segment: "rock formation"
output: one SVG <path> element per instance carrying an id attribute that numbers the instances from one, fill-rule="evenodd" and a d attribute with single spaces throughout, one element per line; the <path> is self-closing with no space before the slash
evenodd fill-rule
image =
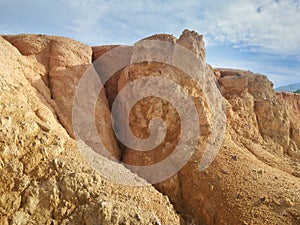
<path id="1" fill-rule="evenodd" d="M 102 177 L 91 168 L 83 158 L 75 142 L 68 134 L 72 135 L 72 130 L 70 116 L 74 85 L 83 73 L 82 67 L 91 62 L 92 58 L 91 48 L 70 39 L 36 35 L 0 36 L 0 68 L 0 109 L 1 113 L 0 128 L 0 224 L 135 224 L 179 224 L 179 218 L 167 198 L 150 186 L 132 187 L 116 184 Z M 146 183 L 119 164 L 102 157 L 100 163 L 102 169 L 122 174 L 127 179 L 134 179 L 142 185 Z M 117 152 L 116 144 L 108 123 L 101 131 L 111 149 Z M 105 95 L 100 95 L 101 120 L 106 119 L 105 114 L 109 112 Z"/>
<path id="2" fill-rule="evenodd" d="M 144 39 L 150 41 L 156 40 L 185 47 L 195 54 L 201 65 L 198 75 L 210 77 L 212 87 L 222 94 L 213 96 L 214 102 L 205 94 L 213 91 L 205 86 L 200 86 L 183 71 L 170 65 L 159 62 L 142 62 L 130 65 L 116 72 L 104 85 L 104 89 L 99 94 L 95 110 L 95 118 L 97 130 L 103 144 L 112 156 L 108 159 L 99 155 L 98 169 L 107 174 L 117 173 L 129 180 L 136 182 L 139 187 L 121 185 L 110 180 L 93 170 L 80 153 L 78 146 L 93 158 L 92 149 L 97 147 L 97 139 L 88 132 L 88 127 L 83 127 L 85 142 L 75 143 L 72 116 L 72 108 L 77 86 L 85 71 L 98 59 L 118 45 L 90 47 L 67 38 L 39 35 L 8 35 L 0 36 L 0 171 L 0 224 L 208 224 L 287 224 L 296 225 L 300 223 L 300 94 L 275 92 L 270 81 L 263 75 L 241 70 L 213 68 L 205 63 L 205 49 L 202 37 L 195 32 L 185 30 L 179 38 L 165 34 L 152 36 Z M 129 83 L 144 77 L 162 77 L 170 79 L 184 89 L 191 98 L 195 106 L 201 131 L 196 149 L 186 165 L 170 178 L 152 186 L 114 160 L 120 160 L 131 165 L 151 165 L 167 158 L 173 152 L 180 139 L 181 119 L 180 115 L 168 101 L 155 97 L 148 97 L 138 102 L 131 109 L 128 122 L 134 135 L 142 139 L 150 136 L 149 127 L 150 120 L 158 116 L 163 119 L 167 127 L 165 139 L 152 151 L 137 151 L 120 143 L 114 135 L 110 119 L 110 111 L 116 98 Z M 204 171 L 199 171 L 199 164 L 212 135 L 217 132 L 214 121 L 222 112 L 212 110 L 212 105 L 218 101 L 223 101 L 226 107 L 227 126 L 219 153 L 211 165 Z M 157 90 L 167 88 L 158 82 Z M 127 100 L 123 98 L 123 102 L 126 107 Z"/>

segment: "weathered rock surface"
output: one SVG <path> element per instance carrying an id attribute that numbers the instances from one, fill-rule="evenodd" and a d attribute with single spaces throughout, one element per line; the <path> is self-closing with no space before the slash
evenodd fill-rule
<path id="1" fill-rule="evenodd" d="M 69 108 L 72 103 L 73 86 L 83 69 L 73 67 L 91 61 L 91 50 L 86 46 L 71 40 L 47 36 L 23 35 L 10 37 L 0 37 L 0 158 L 0 224 L 144 224 L 179 224 L 179 219 L 167 198 L 150 186 L 136 187 L 125 186 L 114 183 L 96 173 L 84 160 L 74 140 L 70 138 L 63 125 L 67 127 Z M 134 179 L 142 185 L 147 183 L 118 164 L 100 156 L 100 168 L 122 174 L 125 179 Z M 48 52 L 50 40 L 55 40 L 55 53 Z M 60 124 L 56 116 L 58 111 L 67 118 Z M 47 57 L 54 57 L 49 66 Z M 54 76 L 49 78 L 47 70 L 48 71 Z M 51 91 L 56 98 L 51 99 Z M 67 70 L 67 74 L 62 72 Z M 50 79 L 49 83 L 45 82 Z"/>
<path id="2" fill-rule="evenodd" d="M 145 76 L 166 77 L 178 83 L 192 96 L 198 111 L 201 128 L 201 136 L 198 148 L 186 166 L 170 179 L 155 185 L 157 189 L 168 196 L 176 208 L 187 221 L 198 224 L 297 224 L 300 220 L 299 172 L 300 168 L 299 159 L 299 115 L 300 111 L 298 94 L 275 93 L 271 83 L 265 76 L 247 71 L 231 69 L 212 69 L 209 65 L 201 72 L 215 77 L 226 102 L 227 129 L 224 141 L 218 156 L 210 167 L 205 172 L 199 172 L 198 167 L 206 144 L 212 129 L 211 124 L 212 117 L 207 100 L 204 96 L 202 90 L 181 71 L 160 63 L 148 62 L 129 66 L 122 71 L 105 85 L 109 102 L 113 102 L 118 93 L 130 82 Z M 123 161 L 130 164 L 139 165 L 149 165 L 164 159 L 171 154 L 178 141 L 180 133 L 180 123 L 179 116 L 172 106 L 161 99 L 150 97 L 139 102 L 131 109 L 129 121 L 133 133 L 140 138 L 145 138 L 149 136 L 148 123 L 155 116 L 162 117 L 168 126 L 168 132 L 162 144 L 152 151 L 144 152 L 124 148 Z M 193 32 L 184 31 L 183 35 L 178 39 L 170 35 L 156 35 L 143 39 L 166 41 L 184 46 L 193 51 L 205 64 L 205 51 L 202 37 Z M 158 84 L 157 90 L 164 88 Z"/>
<path id="3" fill-rule="evenodd" d="M 181 125 L 180 116 L 174 107 L 165 100 L 154 97 L 150 97 L 141 101 L 132 108 L 130 112 L 129 123 L 132 130 L 133 134 L 140 138 L 145 138 L 149 136 L 149 121 L 155 117 L 163 118 L 168 129 L 164 141 L 154 149 L 150 151 L 138 151 L 126 148 L 123 155 L 123 162 L 132 165 L 148 165 L 159 162 L 168 157 L 174 150 L 180 139 L 180 129 Z M 201 143 L 198 145 L 197 158 L 198 165 L 206 142 L 211 131 L 210 116 L 207 100 L 203 94 L 203 90 L 199 89 L 197 83 L 191 77 L 180 70 L 171 66 L 160 63 L 149 62 L 147 63 L 142 63 L 129 66 L 117 74 L 118 82 L 118 93 L 130 82 L 140 78 L 149 76 L 154 77 L 159 77 L 163 76 L 168 78 L 182 87 L 187 90 L 195 105 L 199 115 L 199 119 L 201 130 Z M 196 55 L 202 62 L 205 58 L 205 51 L 202 37 L 194 32 L 185 31 L 182 36 L 178 39 L 170 35 L 155 35 L 143 40 L 153 40 L 166 41 L 178 44 L 194 51 Z M 168 195 L 172 202 L 176 205 L 178 210 L 185 208 L 189 203 L 184 203 L 182 198 L 181 185 L 187 182 L 188 177 L 179 177 L 180 173 L 159 184 L 155 185 L 159 190 Z M 113 90 L 111 86 L 115 85 L 116 81 L 107 83 L 106 90 Z M 166 88 L 163 83 L 158 83 L 156 87 L 158 90 Z M 107 94 L 110 103 L 114 101 L 114 95 Z M 201 73 L 205 73 L 205 68 L 202 67 Z M 126 106 L 126 98 L 124 102 Z"/>
<path id="4" fill-rule="evenodd" d="M 32 72 L 24 73 L 38 91 L 50 102 L 59 120 L 65 128 L 71 137 L 74 137 L 72 122 L 72 109 L 74 97 L 77 85 L 87 68 L 91 65 L 92 57 L 92 48 L 79 42 L 66 38 L 41 35 L 15 35 L 10 36 L 2 36 L 19 50 L 22 55 L 29 61 Z M 109 110 L 107 100 L 103 91 L 98 99 L 95 117 L 98 132 L 104 145 L 115 158 L 119 160 L 120 154 L 111 126 Z M 93 136 L 85 138 L 89 140 L 88 144 L 92 147 L 96 144 L 97 140 Z"/>
<path id="5" fill-rule="evenodd" d="M 272 224 L 285 224 L 298 225 L 300 221 L 300 95 L 286 93 L 274 92 L 271 82 L 265 76 L 241 70 L 213 68 L 205 63 L 205 52 L 204 43 L 201 36 L 186 29 L 179 38 L 165 34 L 148 37 L 143 40 L 158 40 L 180 45 L 195 53 L 203 66 L 199 73 L 213 77 L 218 86 L 226 104 L 227 128 L 224 140 L 218 155 L 211 165 L 204 171 L 199 171 L 198 167 L 207 143 L 214 130 L 213 123 L 215 118 L 212 113 L 211 102 L 204 94 L 210 90 L 200 88 L 187 74 L 177 68 L 157 62 L 147 62 L 131 65 L 119 71 L 104 85 L 106 91 L 100 93 L 96 110 L 97 127 L 101 139 L 114 157 L 132 165 L 149 165 L 165 159 L 174 151 L 181 134 L 180 129 L 181 123 L 180 116 L 171 104 L 159 98 L 149 97 L 138 102 L 130 111 L 129 123 L 133 133 L 139 138 L 146 138 L 150 135 L 148 126 L 151 119 L 155 117 L 163 118 L 167 126 L 167 133 L 164 141 L 153 150 L 144 152 L 134 150 L 116 142 L 109 120 L 111 107 L 117 95 L 131 82 L 143 77 L 166 77 L 184 88 L 192 99 L 196 107 L 201 131 L 198 147 L 187 164 L 177 173 L 166 181 L 155 184 L 156 188 L 168 197 L 187 224 Z M 179 224 L 183 224 L 166 198 L 150 186 L 136 187 L 125 186 L 113 183 L 92 170 L 82 157 L 73 139 L 72 116 L 72 106 L 76 86 L 85 70 L 91 63 L 116 46 L 90 47 L 69 39 L 42 35 L 18 35 L 0 37 L 0 167 L 0 224 Z M 109 174 L 120 173 L 126 179 L 133 180 L 142 185 L 146 182 L 120 165 L 100 156 L 98 164 L 100 170 Z M 93 147 L 96 141 L 87 134 L 88 145 Z M 86 154 L 90 154 L 91 149 L 85 145 Z M 162 84 L 157 84 L 157 90 L 165 88 Z"/>
<path id="6" fill-rule="evenodd" d="M 288 115 L 288 119 L 290 122 L 290 136 L 289 134 L 290 141 L 288 150 L 288 154 L 292 154 L 289 156 L 300 159 L 300 151 L 299 153 L 300 145 L 300 135 L 299 118 L 300 98 L 300 94 L 287 93 L 283 92 L 278 92 L 280 93 L 276 93 L 277 97 L 277 98 L 282 99 L 286 106 L 287 111 Z"/>

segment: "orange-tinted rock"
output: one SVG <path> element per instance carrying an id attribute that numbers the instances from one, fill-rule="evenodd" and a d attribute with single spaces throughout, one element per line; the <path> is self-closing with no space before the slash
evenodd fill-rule
<path id="1" fill-rule="evenodd" d="M 132 165 L 148 165 L 159 162 L 171 155 L 178 144 L 182 134 L 180 131 L 181 123 L 180 116 L 174 107 L 166 100 L 151 96 L 138 102 L 130 111 L 129 122 L 131 130 L 135 136 L 142 139 L 149 137 L 149 121 L 155 117 L 160 117 L 165 121 L 167 128 L 167 133 L 163 142 L 154 149 L 150 151 L 138 151 L 128 148 L 123 155 L 123 162 Z M 193 169 L 188 171 L 192 173 L 199 173 L 198 167 L 204 150 L 209 137 L 212 131 L 211 123 L 212 117 L 204 91 L 190 75 L 172 66 L 156 62 L 143 62 L 145 63 L 133 64 L 118 73 L 118 92 L 121 93 L 122 89 L 132 82 L 144 77 L 166 77 L 184 88 L 191 97 L 198 112 L 198 122 L 201 128 L 201 135 L 197 149 L 193 158 L 197 158 L 197 163 L 191 162 Z M 190 216 L 199 219 L 201 212 L 191 212 L 192 205 L 196 205 L 197 201 L 187 196 L 186 190 L 191 187 L 191 176 L 183 176 L 181 171 L 165 181 L 155 185 L 162 193 L 167 194 L 178 210 L 187 218 Z M 185 30 L 179 40 L 170 35 L 155 35 L 142 40 L 157 40 L 159 45 L 161 41 L 165 41 L 182 46 L 194 53 L 199 61 L 201 70 L 197 71 L 197 73 L 205 74 L 212 77 L 214 83 L 212 68 L 205 65 L 205 51 L 202 36 L 196 33 Z M 163 83 L 157 83 L 154 89 L 161 90 L 167 89 Z M 113 102 L 114 98 L 110 93 L 107 93 L 109 100 Z M 128 99 L 124 98 L 123 101 L 125 106 Z M 139 170 L 135 171 L 139 174 Z M 184 192 L 182 188 L 184 185 Z"/>
<path id="2" fill-rule="evenodd" d="M 41 75 L 36 74 L 35 69 L 43 65 L 35 65 L 34 57 L 23 55 L 7 41 L 0 36 L 0 224 L 78 224 L 82 225 L 101 224 L 162 224 L 166 225 L 173 224 L 180 224 L 179 217 L 166 197 L 161 194 L 145 181 L 133 174 L 120 164 L 99 156 L 95 157 L 103 170 L 110 175 L 121 174 L 124 179 L 133 180 L 144 187 L 127 186 L 115 183 L 104 177 L 102 173 L 96 173 L 84 159 L 76 144 L 56 118 L 56 109 L 51 108 L 54 103 L 49 100 L 47 95 L 33 85 L 32 80 Z M 25 37 L 30 39 L 31 44 L 34 40 L 34 36 L 20 36 L 18 43 Z M 93 151 L 83 143 L 79 142 L 88 153 Z M 61 58 L 63 54 L 59 53 L 56 57 L 65 62 L 69 61 Z M 58 48 L 61 50 L 67 47 L 63 45 Z M 72 54 L 67 48 L 66 53 Z M 64 75 L 56 73 L 60 77 Z"/>
<path id="3" fill-rule="evenodd" d="M 104 85 L 105 89 L 105 93 L 106 93 L 110 109 L 112 106 L 113 102 L 116 97 L 118 93 L 118 81 L 120 77 L 120 72 L 118 72 L 115 74 L 106 81 Z M 105 53 L 114 48 L 118 47 L 118 45 L 108 45 L 106 46 L 96 46 L 92 47 L 93 53 L 93 62 L 96 63 L 97 63 L 97 61 L 95 61 Z"/>
<path id="4" fill-rule="evenodd" d="M 120 46 L 118 45 L 106 45 L 102 46 L 93 46 L 92 49 L 93 53 L 92 54 L 92 61 L 94 61 L 102 55 L 108 51 L 114 48 Z"/>
<path id="5" fill-rule="evenodd" d="M 279 98 L 273 90 L 272 83 L 264 76 L 246 71 L 230 69 L 212 69 L 208 64 L 202 72 L 218 81 L 220 90 L 224 96 L 226 104 L 227 130 L 223 144 L 217 157 L 207 170 L 200 172 L 198 166 L 203 155 L 204 148 L 212 131 L 211 123 L 212 117 L 207 100 L 201 89 L 187 78 L 186 74 L 162 63 L 148 62 L 132 65 L 119 72 L 117 79 L 119 92 L 131 82 L 146 76 L 164 76 L 177 82 L 188 91 L 193 98 L 198 111 L 202 132 L 198 148 L 185 167 L 176 174 L 168 179 L 155 185 L 157 189 L 168 196 L 177 209 L 185 219 L 193 224 L 262 224 L 266 222 L 273 224 L 295 223 L 299 215 L 299 194 L 293 195 L 297 190 L 296 185 L 300 183 L 295 176 L 299 176 L 299 164 L 295 153 L 298 148 L 294 140 L 297 135 L 299 123 L 294 120 L 289 119 L 289 107 L 294 107 L 298 104 L 290 100 L 288 107 L 283 97 Z M 129 120 L 133 133 L 140 138 L 145 138 L 149 136 L 148 123 L 152 118 L 157 116 L 163 118 L 168 126 L 168 132 L 164 142 L 152 151 L 145 152 L 137 151 L 127 148 L 123 156 L 123 161 L 129 164 L 140 165 L 148 165 L 166 158 L 172 151 L 178 140 L 180 125 L 177 114 L 167 102 L 153 97 L 149 97 L 137 103 L 131 110 Z M 181 38 L 177 39 L 170 35 L 154 35 L 143 40 L 158 40 L 181 44 L 195 53 L 204 64 L 205 54 L 204 44 L 201 36 L 193 32 L 185 31 Z M 116 94 L 107 93 L 112 103 L 115 98 Z M 165 88 L 157 84 L 157 90 Z M 285 198 L 293 204 L 285 204 Z M 293 216 L 288 216 L 285 212 L 292 212 Z M 279 213 L 280 208 L 284 209 Z"/>
<path id="6" fill-rule="evenodd" d="M 287 93 L 283 92 L 280 92 L 276 93 L 278 99 L 281 99 L 284 103 L 286 107 L 288 116 L 287 117 L 287 118 L 290 122 L 290 142 L 289 144 L 288 153 L 291 157 L 300 159 L 300 124 L 299 120 L 300 110 L 300 96 L 299 94 Z"/>
<path id="7" fill-rule="evenodd" d="M 12 35 L 4 37 L 21 52 L 31 64 L 34 72 L 27 75 L 31 81 L 32 85 L 36 87 L 47 99 L 53 107 L 60 121 L 70 135 L 74 138 L 72 122 L 72 110 L 74 97 L 78 83 L 85 72 L 92 62 L 92 49 L 88 46 L 68 38 L 40 35 Z M 118 160 L 120 155 L 111 126 L 110 113 L 104 90 L 99 94 L 100 96 L 97 101 L 96 121 L 96 125 L 102 142 L 111 154 Z M 100 140 L 95 140 L 95 137 L 89 137 L 89 144 L 92 148 Z"/>
<path id="8" fill-rule="evenodd" d="M 0 183 L 5 185 L 0 185 L 0 224 L 27 222 L 57 223 L 93 224 L 95 218 L 103 223 L 124 223 L 129 221 L 134 224 L 179 224 L 179 219 L 168 202 L 152 188 L 146 187 L 136 188 L 113 184 L 92 171 L 76 150 L 75 143 L 68 136 L 57 120 L 56 115 L 69 134 L 72 134 L 70 115 L 74 90 L 85 68 L 106 52 L 118 46 L 105 46 L 93 47 L 93 55 L 90 47 L 69 39 L 40 35 L 4 36 L 8 42 L 0 37 L 1 62 L 0 85 L 1 110 L 0 127 Z M 177 174 L 154 186 L 168 196 L 187 224 L 298 224 L 300 216 L 300 165 L 299 158 L 300 123 L 299 119 L 300 107 L 300 95 L 274 92 L 272 84 L 265 76 L 247 71 L 231 69 L 214 69 L 205 63 L 205 50 L 202 36 L 190 31 L 185 30 L 180 38 L 165 34 L 152 36 L 143 40 L 164 41 L 182 46 L 195 53 L 202 66 L 198 73 L 212 78 L 209 82 L 220 89 L 226 105 L 227 127 L 225 137 L 218 155 L 211 165 L 205 171 L 199 171 L 199 165 L 210 136 L 217 131 L 213 126 L 215 117 L 219 111 L 214 114 L 211 106 L 219 100 L 217 95 L 210 99 L 206 96 L 212 89 L 199 86 L 185 73 L 179 69 L 159 62 L 144 62 L 129 66 L 117 72 L 115 76 L 105 84 L 105 92 L 101 92 L 99 98 L 97 120 L 101 122 L 98 127 L 106 145 L 111 146 L 112 153 L 118 155 L 115 139 L 108 121 L 110 116 L 109 109 L 120 92 L 132 82 L 144 77 L 165 77 L 175 82 L 185 89 L 196 106 L 201 133 L 197 149 L 188 162 Z M 150 151 L 136 151 L 124 145 L 123 161 L 129 164 L 140 165 L 149 165 L 167 158 L 174 150 L 182 133 L 180 115 L 168 101 L 155 97 L 147 97 L 133 106 L 129 115 L 130 128 L 137 138 L 149 138 L 149 121 L 155 117 L 163 118 L 167 126 L 167 134 L 161 145 Z M 126 170 L 121 165 L 102 159 L 103 170 L 121 174 L 129 179 L 139 179 Z M 167 88 L 162 83 L 158 83 L 153 90 L 158 92 Z M 123 98 L 124 107 L 129 99 Z M 186 58 L 179 58 L 181 62 L 186 62 Z M 128 118 L 121 118 L 123 123 Z M 159 129 L 153 133 L 159 134 Z"/>
<path id="9" fill-rule="evenodd" d="M 123 159 L 124 162 L 132 165 L 147 165 L 161 161 L 170 155 L 174 150 L 180 138 L 180 116 L 174 107 L 166 100 L 153 97 L 149 97 L 149 98 L 142 100 L 133 107 L 130 112 L 129 123 L 134 135 L 135 135 L 139 138 L 147 138 L 150 134 L 148 129 L 149 121 L 155 117 L 163 118 L 168 128 L 166 136 L 163 142 L 156 148 L 150 151 L 136 151 L 131 149 L 127 149 L 124 154 Z M 209 115 L 206 106 L 206 99 L 201 94 L 201 89 L 197 88 L 196 82 L 187 74 L 172 66 L 161 63 L 153 62 L 144 62 L 146 63 L 135 64 L 128 67 L 121 73 L 118 83 L 119 92 L 127 85 L 131 82 L 147 76 L 156 77 L 163 77 L 168 78 L 182 87 L 191 95 L 199 114 L 199 123 L 200 121 L 202 135 L 204 136 L 210 133 Z M 188 31 L 184 31 L 182 36 L 177 40 L 174 36 L 165 34 L 159 35 L 154 35 L 142 40 L 150 40 L 167 41 L 172 43 L 176 42 L 180 45 L 184 45 L 188 49 L 192 50 L 197 49 L 197 56 L 202 57 L 204 53 L 202 42 L 202 37 L 193 32 L 189 33 L 189 39 L 197 39 L 193 43 L 197 44 L 196 46 L 192 45 L 187 41 L 185 41 L 188 35 Z M 163 83 L 158 83 L 156 87 L 158 90 L 166 88 Z M 126 104 L 126 99 L 124 99 L 124 103 Z M 165 187 L 170 185 L 164 184 Z M 178 195 L 178 193 L 173 194 Z"/>

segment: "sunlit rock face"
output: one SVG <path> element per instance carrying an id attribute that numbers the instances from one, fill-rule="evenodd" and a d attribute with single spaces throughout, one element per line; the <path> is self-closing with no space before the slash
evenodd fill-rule
<path id="1" fill-rule="evenodd" d="M 87 70 L 102 57 L 121 46 L 115 45 L 91 47 L 67 38 L 39 35 L 17 35 L 0 37 L 0 206 L 0 224 L 192 224 L 298 224 L 300 216 L 300 120 L 300 95 L 273 91 L 272 83 L 263 75 L 241 70 L 213 68 L 205 63 L 205 48 L 202 36 L 186 29 L 179 38 L 164 33 L 142 39 L 150 46 L 157 41 L 162 55 L 172 49 L 172 60 L 163 57 L 156 61 L 137 62 L 140 59 L 160 55 L 155 52 L 147 51 L 140 55 L 133 51 L 131 62 L 136 62 L 120 69 L 105 83 L 97 99 L 94 112 L 82 111 L 86 122 L 79 131 L 74 130 L 72 114 L 77 87 Z M 127 94 L 122 96 L 122 91 L 132 83 L 147 78 L 168 80 L 175 84 L 170 99 L 152 96 L 141 99 L 131 107 L 129 100 L 136 92 L 131 88 Z M 126 123 L 137 140 L 145 140 L 153 135 L 155 147 L 147 152 L 142 148 L 133 148 L 120 141 L 117 134 Z M 158 163 L 170 157 L 174 167 L 164 167 L 174 173 L 165 180 L 151 182 L 167 172 L 153 170 L 145 174 L 140 168 Z M 193 137 L 197 125 L 200 130 L 196 143 L 186 144 L 187 150 L 195 144 L 194 151 L 181 152 L 177 157 L 171 158 L 182 137 Z M 180 91 L 186 93 L 185 99 L 191 98 L 192 106 L 186 100 L 182 112 L 169 100 L 180 99 Z M 170 87 L 160 80 L 149 88 L 157 94 Z M 125 116 L 116 117 L 113 110 L 116 99 L 120 101 Z M 97 155 L 99 138 L 109 154 L 107 158 Z M 184 118 L 197 118 L 186 132 L 182 132 Z M 151 82 L 136 83 L 141 95 Z M 175 53 L 182 48 L 193 54 L 194 62 L 186 55 Z M 211 157 L 204 162 L 213 162 L 202 170 L 198 167 L 207 155 Z M 97 134 L 89 133 L 89 123 L 94 120 Z M 163 119 L 157 127 L 151 125 L 155 117 Z M 76 132 L 85 140 L 76 145 Z M 80 101 L 79 105 L 84 107 L 90 96 L 81 96 L 87 101 Z M 123 179 L 113 181 L 108 177 L 117 175 Z M 98 157 L 97 166 L 91 165 L 92 160 Z M 104 80 L 99 72 L 98 83 Z M 180 167 L 183 158 L 188 162 Z M 115 123 L 113 131 L 111 114 Z M 83 156 L 77 148 L 84 149 Z M 127 168 L 120 164 L 116 160 L 122 161 Z M 132 174 L 133 166 L 138 166 Z M 155 190 L 147 181 L 154 184 Z M 162 140 L 156 144 L 161 135 Z M 130 183 L 141 187 L 130 186 Z"/>
<path id="2" fill-rule="evenodd" d="M 77 145 L 72 136 L 72 117 L 71 112 L 72 100 L 76 84 L 87 66 L 92 60 L 92 53 L 91 48 L 78 42 L 64 38 L 40 35 L 0 36 L 0 169 L 0 224 L 84 224 L 88 225 L 97 224 L 180 224 L 178 216 L 166 197 L 121 165 L 98 155 L 99 169 L 110 174 L 120 174 L 124 179 L 133 180 L 142 187 L 125 186 L 111 181 L 92 169 L 83 157 L 78 148 L 85 149 L 88 154 L 91 150 L 89 146 L 81 142 Z M 118 153 L 114 136 L 110 136 L 112 132 L 108 125 L 98 128 L 111 150 L 111 154 Z M 100 121 L 105 122 L 106 116 L 110 116 L 106 97 L 104 93 L 100 95 L 99 105 Z"/>

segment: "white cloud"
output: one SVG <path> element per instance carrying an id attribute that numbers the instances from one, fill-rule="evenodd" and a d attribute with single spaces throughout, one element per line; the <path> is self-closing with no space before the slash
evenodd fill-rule
<path id="1" fill-rule="evenodd" d="M 157 33 L 170 33 L 177 36 L 186 28 L 191 29 L 203 34 L 206 41 L 206 46 L 218 46 L 226 45 L 250 54 L 254 52 L 263 55 L 267 53 L 279 57 L 283 55 L 290 58 L 295 65 L 300 63 L 300 0 L 219 0 L 215 1 L 207 0 L 171 0 L 83 0 L 79 1 L 69 0 L 54 0 L 50 2 L 35 0 L 22 1 L 18 0 L 1 0 L 0 5 L 0 33 L 43 33 L 67 36 L 91 45 L 114 44 L 114 43 L 127 44 L 134 42 L 141 38 Z M 292 73 L 292 70 L 296 71 L 300 66 L 291 68 L 287 65 L 277 65 L 263 60 L 259 61 L 249 58 L 240 60 L 236 57 L 231 58 L 221 51 L 222 56 L 215 66 L 221 64 L 228 67 L 241 67 L 259 72 L 274 74 L 274 79 L 279 82 L 279 78 L 285 79 L 294 80 L 299 79 L 300 74 Z M 279 68 L 288 68 L 288 71 L 284 71 Z M 266 64 L 270 69 L 262 68 Z M 253 60 L 257 63 L 252 64 Z M 288 75 L 284 78 L 283 74 Z"/>
<path id="2" fill-rule="evenodd" d="M 106 43 L 119 41 L 130 42 L 136 41 L 137 37 L 143 37 L 154 33 L 167 32 L 179 35 L 179 31 L 185 28 L 194 29 L 205 35 L 208 45 L 217 44 L 230 44 L 238 46 L 243 49 L 252 49 L 252 51 L 261 51 L 271 53 L 294 55 L 299 57 L 300 53 L 300 33 L 299 29 L 300 19 L 300 6 L 299 1 L 289 0 L 274 1 L 270 0 L 253 0 L 255 1 L 241 0 L 201 1 L 195 0 L 187 1 L 175 0 L 171 1 L 156 0 L 152 1 L 148 0 L 143 1 L 135 0 L 130 1 L 122 0 L 101 1 L 89 0 L 77 2 L 77 1 L 66 0 L 65 3 L 72 8 L 73 12 L 72 22 L 69 28 L 76 33 L 89 42 L 102 41 Z"/>
<path id="3" fill-rule="evenodd" d="M 69 29 L 89 42 L 111 43 L 118 42 L 125 43 L 137 41 L 137 39 L 156 33 L 167 32 L 171 33 L 178 32 L 184 28 L 177 28 L 181 20 L 185 25 L 186 23 L 184 16 L 188 14 L 188 10 L 194 7 L 197 3 L 197 1 L 190 1 L 185 4 L 179 1 L 175 1 L 170 4 L 170 3 L 158 0 L 153 1 L 149 0 L 141 1 L 136 0 L 128 1 L 117 0 L 107 1 L 81 1 L 80 5 L 77 1 L 65 0 L 64 2 L 70 7 L 72 8 L 73 15 L 71 15 L 72 19 L 72 23 L 70 25 Z"/>
<path id="4" fill-rule="evenodd" d="M 290 0 L 278 1 L 265 0 L 263 1 L 251 1 L 241 0 L 239 1 L 232 1 L 226 5 L 222 6 L 217 12 L 207 11 L 204 21 L 203 28 L 210 38 L 211 36 L 211 41 L 218 43 L 238 44 L 243 47 L 251 47 L 260 51 L 283 54 L 296 55 L 300 55 L 300 33 L 299 29 L 300 19 L 300 9 L 299 2 Z"/>
<path id="5" fill-rule="evenodd" d="M 299 83 L 300 79 L 300 64 L 294 63 L 289 62 L 288 58 L 281 57 L 281 58 L 272 57 L 268 59 L 268 56 L 260 56 L 259 58 L 251 57 L 247 57 L 247 59 L 242 59 L 237 56 L 233 56 L 225 57 L 226 53 L 224 53 L 223 57 L 215 57 L 217 58 L 212 57 L 208 63 L 212 64 L 214 67 L 223 68 L 227 67 L 245 70 L 249 70 L 255 73 L 265 74 L 273 83 L 275 88 L 277 87 L 295 83 Z M 288 65 L 292 63 L 294 65 Z M 296 60 L 292 61 L 296 62 Z"/>

